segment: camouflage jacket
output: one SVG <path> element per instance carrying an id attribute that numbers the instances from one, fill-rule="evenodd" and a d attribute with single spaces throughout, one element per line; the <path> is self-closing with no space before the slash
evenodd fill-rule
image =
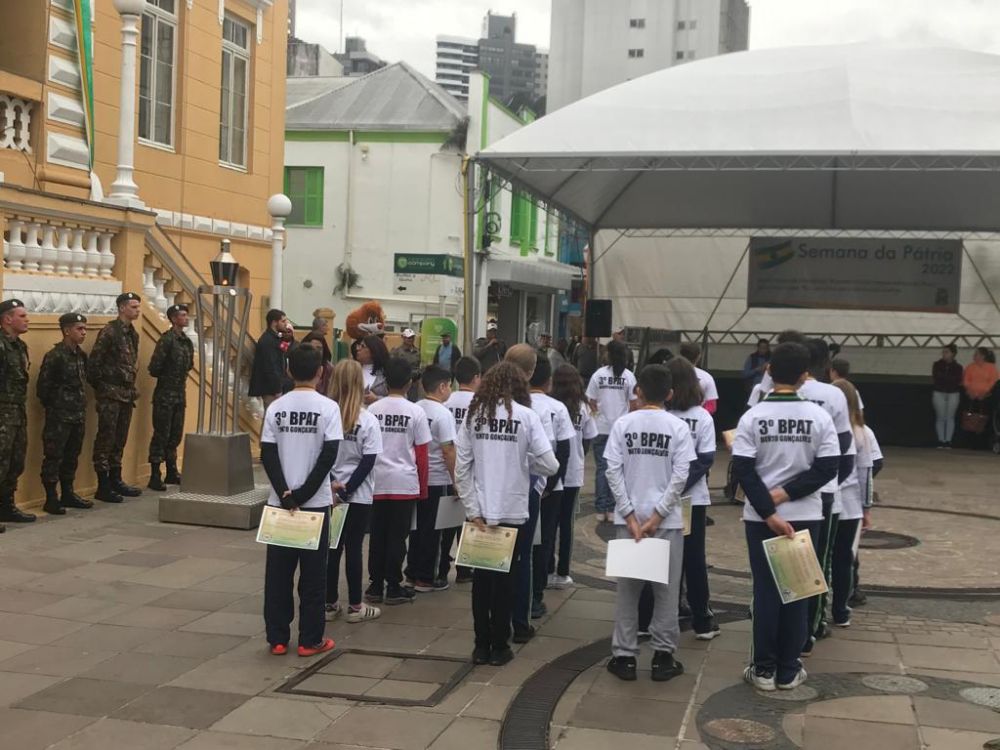
<path id="1" fill-rule="evenodd" d="M 8 420 L 19 415 L 23 420 L 27 393 L 29 360 L 27 345 L 19 338 L 11 338 L 0 332 L 0 413 Z"/>
<path id="2" fill-rule="evenodd" d="M 36 385 L 37 396 L 45 408 L 49 416 L 54 416 L 66 422 L 79 423 L 85 420 L 86 395 L 85 391 L 87 364 L 87 355 L 79 347 L 72 349 L 63 342 L 59 342 L 44 356 Z"/>
<path id="3" fill-rule="evenodd" d="M 391 351 L 390 356 L 394 358 L 399 358 L 407 361 L 410 365 L 415 375 L 420 372 L 420 350 L 415 347 L 412 348 L 401 345 Z"/>
<path id="4" fill-rule="evenodd" d="M 94 389 L 98 399 L 127 402 L 133 402 L 137 397 L 135 383 L 138 366 L 138 335 L 133 326 L 117 319 L 108 323 L 99 333 L 88 360 L 87 369 L 87 379 Z"/>
<path id="5" fill-rule="evenodd" d="M 183 333 L 178 333 L 172 328 L 162 334 L 157 343 L 148 367 L 150 374 L 158 380 L 153 397 L 155 402 L 185 404 L 187 374 L 194 367 L 194 355 L 193 342 Z"/>

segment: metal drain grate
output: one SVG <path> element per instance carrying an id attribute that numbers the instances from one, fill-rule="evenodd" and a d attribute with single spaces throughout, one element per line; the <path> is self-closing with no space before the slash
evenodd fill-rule
<path id="1" fill-rule="evenodd" d="M 474 668 L 468 659 L 440 656 L 346 648 L 337 650 L 291 678 L 274 692 L 325 698 L 339 698 L 353 701 L 386 705 L 427 707 L 438 705 Z"/>

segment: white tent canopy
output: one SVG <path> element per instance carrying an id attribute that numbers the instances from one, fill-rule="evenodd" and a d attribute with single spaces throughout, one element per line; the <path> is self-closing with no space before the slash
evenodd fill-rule
<path id="1" fill-rule="evenodd" d="M 559 110 L 499 141 L 477 157 L 488 168 L 596 229 L 767 228 L 1000 232 L 1000 56 L 960 50 L 847 45 L 774 49 L 731 54 L 659 71 L 601 92 Z"/>

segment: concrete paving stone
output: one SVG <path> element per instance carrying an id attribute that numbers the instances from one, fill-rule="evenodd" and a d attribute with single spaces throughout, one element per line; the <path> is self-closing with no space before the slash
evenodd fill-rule
<path id="1" fill-rule="evenodd" d="M 456 716 L 461 714 L 473 701 L 489 687 L 485 683 L 477 682 L 470 682 L 467 678 L 443 698 L 441 702 L 434 706 L 421 707 L 420 710 L 446 716 Z"/>
<path id="2" fill-rule="evenodd" d="M 136 698 L 147 692 L 149 688 L 138 684 L 97 680 L 74 677 L 51 686 L 34 694 L 18 703 L 15 707 L 44 711 L 55 711 L 68 714 L 98 717 L 107 716 Z"/>
<path id="3" fill-rule="evenodd" d="M 349 710 L 316 738 L 322 742 L 369 747 L 386 748 L 390 750 L 424 750 L 453 722 L 453 717 L 433 714 L 423 710 L 408 710 L 384 707 L 358 706 Z"/>
<path id="4" fill-rule="evenodd" d="M 517 649 L 518 658 L 553 660 L 581 646 L 580 641 L 574 639 L 553 637 L 548 635 L 537 634 L 532 640 Z M 469 641 L 467 651 L 471 652 L 471 641 Z"/>
<path id="5" fill-rule="evenodd" d="M 203 663 L 200 659 L 163 655 L 127 652 L 102 662 L 79 676 L 94 679 L 135 683 L 154 686 L 165 684 Z"/>
<path id="6" fill-rule="evenodd" d="M 575 693 L 565 692 L 560 698 L 553 712 L 551 722 L 552 727 L 564 727 L 568 725 L 570 719 L 577 708 L 585 693 Z"/>
<path id="7" fill-rule="evenodd" d="M 577 586 L 573 591 L 572 600 L 595 601 L 613 603 L 616 597 L 615 592 L 601 589 L 594 589 L 581 586 Z"/>
<path id="8" fill-rule="evenodd" d="M 306 743 L 302 741 L 277 738 L 273 737 L 257 737 L 244 734 L 235 734 L 210 731 L 200 733 L 177 748 L 177 750 L 302 750 L 306 747 Z M 319 746 L 309 744 L 309 750 L 313 750 Z"/>
<path id="9" fill-rule="evenodd" d="M 746 632 L 730 631 L 727 626 L 722 626 L 722 634 L 710 642 L 712 651 L 729 651 L 745 655 L 749 654 L 752 641 L 752 633 Z M 691 635 L 684 633 L 681 640 L 682 645 L 688 646 L 688 637 L 694 642 L 689 647 L 698 648 L 703 648 L 704 641 L 697 641 Z"/>
<path id="10" fill-rule="evenodd" d="M 814 648 L 814 656 L 826 660 L 861 662 L 872 664 L 891 665 L 897 665 L 901 661 L 895 645 L 890 643 L 873 643 L 869 642 L 840 640 L 835 638 L 827 638 L 817 643 Z"/>
<path id="11" fill-rule="evenodd" d="M 0 568 L 5 571 L 17 570 L 47 574 L 61 572 L 76 567 L 77 562 L 70 560 L 48 555 L 15 555 L 7 554 L 0 557 Z"/>
<path id="12" fill-rule="evenodd" d="M 264 583 L 264 577 L 248 577 L 229 575 L 224 575 L 211 578 L 192 585 L 191 590 L 245 594 L 255 594 L 263 591 Z"/>
<path id="13" fill-rule="evenodd" d="M 876 664 L 848 661 L 842 661 L 823 658 L 820 652 L 816 651 L 814 656 L 802 660 L 805 667 L 810 674 L 826 673 L 830 674 L 845 673 L 866 673 L 875 672 L 889 674 L 899 674 L 900 670 L 898 665 Z"/>
<path id="14" fill-rule="evenodd" d="M 686 704 L 651 700 L 622 695 L 612 695 L 589 693 L 584 695 L 569 721 L 570 726 L 612 731 L 677 737 L 686 711 Z"/>
<path id="15" fill-rule="evenodd" d="M 156 554 L 163 554 L 181 557 L 190 557 L 209 558 L 213 560 L 233 562 L 243 564 L 252 563 L 264 557 L 264 550 L 247 550 L 209 543 L 201 534 L 187 534 L 182 538 L 166 539 L 143 548 L 145 552 Z"/>
<path id="16" fill-rule="evenodd" d="M 915 668 L 913 669 L 907 669 L 907 674 L 916 677 L 923 675 L 937 677 L 945 679 L 957 680 L 996 687 L 1000 687 L 1000 673 L 994 674 L 966 672 L 958 672 L 946 670 L 938 670 L 922 668 Z"/>
<path id="17" fill-rule="evenodd" d="M 124 605 L 130 607 L 124 612 L 108 617 L 105 622 L 122 626 L 149 628 L 164 630 L 174 630 L 203 617 L 209 613 L 199 610 L 187 610 L 146 605 L 135 607 Z"/>
<path id="18" fill-rule="evenodd" d="M 520 689 L 515 686 L 486 685 L 479 694 L 462 712 L 462 716 L 500 721 L 503 719 L 512 700 Z"/>
<path id="19" fill-rule="evenodd" d="M 446 683 L 465 665 L 452 661 L 424 659 L 405 659 L 401 665 L 393 670 L 387 677 L 391 680 L 436 683 Z"/>
<path id="20" fill-rule="evenodd" d="M 162 725 L 168 725 L 198 729 L 207 729 L 224 716 L 230 713 L 247 700 L 246 695 L 201 689 L 194 689 L 166 686 L 156 689 L 141 696 L 116 712 L 114 718 L 124 720 Z"/>
<path id="21" fill-rule="evenodd" d="M 358 696 L 364 695 L 367 691 L 375 687 L 381 681 L 376 678 L 347 675 L 316 673 L 308 677 L 297 685 L 295 689 L 302 691 L 312 691 L 322 693 Z"/>
<path id="22" fill-rule="evenodd" d="M 5 669 L 3 665 L 6 661 L 11 659 L 20 654 L 34 650 L 34 646 L 28 644 L 11 641 L 0 640 L 0 670 Z M 19 671 L 17 670 L 9 670 L 12 671 Z"/>
<path id="23" fill-rule="evenodd" d="M 697 672 L 687 672 L 667 682 L 652 682 L 648 669 L 640 669 L 637 680 L 633 682 L 624 682 L 605 670 L 596 677 L 590 688 L 590 693 L 617 696 L 623 696 L 661 701 L 670 701 L 688 703 L 695 685 L 697 676 Z"/>
<path id="24" fill-rule="evenodd" d="M 442 686 L 436 683 L 402 681 L 386 679 L 379 682 L 364 693 L 366 698 L 426 701 Z"/>
<path id="25" fill-rule="evenodd" d="M 279 737 L 302 740 L 310 740 L 333 723 L 333 719 L 322 711 L 316 704 L 273 697 L 257 697 L 251 699 L 212 725 L 212 731 Z"/>
<path id="26" fill-rule="evenodd" d="M 108 624 L 94 624 L 52 643 L 57 646 L 82 646 L 89 649 L 121 652 L 130 650 L 140 645 L 148 642 L 162 635 L 162 631 L 149 628 L 125 627 Z"/>
<path id="27" fill-rule="evenodd" d="M 200 557 L 188 557 L 153 569 L 139 569 L 122 579 L 128 582 L 174 589 L 185 589 L 195 584 L 222 574 L 239 566 L 238 562 Z"/>
<path id="28" fill-rule="evenodd" d="M 144 551 L 127 551 L 115 555 L 106 559 L 104 562 L 122 566 L 129 566 L 143 568 L 156 568 L 177 561 L 182 558 L 173 555 L 155 554 Z"/>
<path id="29" fill-rule="evenodd" d="M 838 640 L 855 641 L 865 641 L 883 643 L 892 643 L 895 639 L 893 634 L 880 629 L 871 631 L 867 630 L 862 630 L 857 627 L 853 626 L 851 628 L 845 629 L 838 629 L 833 636 Z"/>
<path id="30" fill-rule="evenodd" d="M 32 647 L 28 646 L 28 650 L 0 663 L 0 670 L 7 672 L 15 672 L 26 674 L 50 675 L 56 677 L 74 677 L 93 668 L 116 655 L 113 651 L 84 650 L 79 647 L 62 647 L 50 646 Z"/>
<path id="31" fill-rule="evenodd" d="M 77 732 L 95 721 L 93 717 L 80 716 L 42 711 L 0 708 L 0 726 L 5 747 L 14 750 L 45 750 L 62 739 Z"/>
<path id="32" fill-rule="evenodd" d="M 554 745 L 559 750 L 605 750 L 610 747 L 621 747 L 630 750 L 663 750 L 671 744 L 662 736 L 655 736 L 644 734 L 625 732 L 617 732 L 571 727 L 566 727 L 560 733 Z"/>
<path id="33" fill-rule="evenodd" d="M 125 551 L 112 544 L 101 542 L 96 539 L 90 541 L 65 544 L 55 547 L 49 551 L 48 556 L 75 562 L 77 567 L 83 562 L 97 562 Z"/>
<path id="34" fill-rule="evenodd" d="M 502 667 L 482 666 L 475 667 L 470 677 L 478 682 L 486 682 L 494 685 L 519 686 L 523 684 L 525 680 L 545 665 L 546 661 L 516 657 L 513 661 Z"/>
<path id="35" fill-rule="evenodd" d="M 560 613 L 547 621 L 544 625 L 544 634 L 551 636 L 576 639 L 582 641 L 590 641 L 600 638 L 610 636 L 613 628 L 609 621 L 567 617 Z"/>
<path id="36" fill-rule="evenodd" d="M 500 722 L 473 718 L 458 718 L 431 744 L 429 750 L 469 750 L 469 748 L 487 748 L 496 746 L 500 726 Z"/>
<path id="37" fill-rule="evenodd" d="M 90 590 L 89 594 L 96 598 L 108 599 L 112 601 L 137 605 L 142 605 L 163 597 L 167 593 L 167 589 L 121 581 L 117 581 L 98 586 Z"/>
<path id="38" fill-rule="evenodd" d="M 376 622 L 357 628 L 340 630 L 343 635 L 342 645 L 357 648 L 366 648 L 414 653 L 422 650 L 440 637 L 443 631 L 439 629 L 409 625 L 401 625 Z M 416 605 L 399 605 L 408 609 Z M 414 621 L 419 620 L 419 615 L 413 614 Z"/>
<path id="39" fill-rule="evenodd" d="M 73 569 L 52 574 L 38 575 L 25 583 L 19 584 L 19 589 L 40 593 L 56 595 L 66 597 L 87 594 L 106 584 L 79 577 Z"/>
<path id="40" fill-rule="evenodd" d="M 810 703 L 805 711 L 807 717 L 813 716 L 909 725 L 914 723 L 915 718 L 912 704 L 909 696 L 857 696 Z"/>
<path id="41" fill-rule="evenodd" d="M 1000 665 L 991 651 L 962 648 L 955 648 L 909 645 L 901 645 L 902 662 L 905 666 L 914 668 L 921 667 L 949 670 L 973 672 L 996 673 L 1000 672 Z"/>
<path id="42" fill-rule="evenodd" d="M 194 735 L 193 731 L 177 727 L 150 725 L 112 719 L 102 719 L 52 746 L 51 750 L 103 750 L 123 748 L 130 750 L 172 750 Z"/>
<path id="43" fill-rule="evenodd" d="M 401 658 L 366 654 L 349 653 L 344 654 L 324 665 L 318 672 L 322 673 L 340 675 L 348 675 L 380 679 L 385 677 L 395 669 L 399 668 L 403 662 Z"/>
<path id="44" fill-rule="evenodd" d="M 783 730 L 790 741 L 799 748 L 803 747 L 804 739 L 805 717 L 804 713 L 787 713 L 782 719 L 781 725 Z"/>
<path id="45" fill-rule="evenodd" d="M 473 649 L 473 635 L 467 630 L 452 629 L 438 631 L 442 634 L 426 648 L 426 653 L 437 655 L 464 657 L 469 657 Z"/>
<path id="46" fill-rule="evenodd" d="M 34 614 L 85 623 L 96 623 L 106 621 L 133 608 L 132 605 L 119 603 L 104 599 L 95 598 L 87 596 L 66 597 L 60 601 L 37 610 Z"/>
<path id="47" fill-rule="evenodd" d="M 571 599 L 561 606 L 558 613 L 559 617 L 577 618 L 613 622 L 615 618 L 615 602 L 589 601 Z"/>
<path id="48" fill-rule="evenodd" d="M 85 564 L 79 566 L 73 570 L 73 574 L 80 578 L 99 583 L 105 583 L 119 580 L 123 577 L 129 574 L 136 569 L 131 566 L 117 565 L 104 562 L 94 562 Z"/>
<path id="49" fill-rule="evenodd" d="M 914 750 L 921 747 L 915 725 L 892 724 L 806 716 L 803 734 L 804 748 L 823 750 L 827 748 L 849 748 L 853 750 Z"/>
<path id="50" fill-rule="evenodd" d="M 263 610 L 263 595 L 259 594 L 245 597 L 237 600 L 219 610 L 225 612 L 232 612 L 246 614 L 262 614 Z"/>
<path id="51" fill-rule="evenodd" d="M 991 732 L 1000 737 L 1000 713 L 991 709 L 957 701 L 949 701 L 914 695 L 914 704 L 918 721 L 923 726 L 983 732 Z"/>
<path id="52" fill-rule="evenodd" d="M 273 658 L 270 663 L 248 663 L 216 657 L 173 681 L 172 686 L 184 688 L 196 688 L 249 695 L 256 695 L 275 687 L 294 673 L 296 669 L 307 665 L 304 660 L 291 661 L 297 657 Z"/>
<path id="53" fill-rule="evenodd" d="M 262 616 L 258 615 L 233 613 L 213 612 L 180 628 L 181 632 L 198 632 L 224 635 L 251 636 L 264 632 L 264 621 Z"/>
<path id="54" fill-rule="evenodd" d="M 997 733 L 986 733 L 945 729 L 923 726 L 920 731 L 924 743 L 923 750 L 982 750 L 988 741 L 997 740 Z"/>
<path id="55" fill-rule="evenodd" d="M 132 649 L 133 652 L 195 658 L 203 660 L 213 658 L 223 654 L 245 642 L 243 637 L 174 631 L 170 632 L 162 632 L 154 639 L 143 643 Z"/>
<path id="56" fill-rule="evenodd" d="M 913 634 L 896 634 L 896 641 L 901 644 L 974 649 L 988 649 L 992 646 L 986 637 L 979 637 L 964 633 L 938 632 L 937 633 L 917 635 Z"/>
<path id="57" fill-rule="evenodd" d="M 160 597 L 148 603 L 158 607 L 198 610 L 212 612 L 217 611 L 243 598 L 240 594 L 189 590 L 177 591 L 166 593 L 166 589 L 158 589 L 162 592 Z M 262 606 L 259 612 L 263 611 Z"/>
<path id="58" fill-rule="evenodd" d="M 63 597 L 59 595 L 13 589 L 4 587 L 0 592 L 0 612 L 5 612 L 23 614 L 34 613 L 35 610 L 61 601 Z"/>
<path id="59" fill-rule="evenodd" d="M 453 608 L 426 608 L 422 606 L 427 599 L 419 599 L 414 606 L 421 606 L 420 621 L 420 626 L 442 628 L 460 628 L 464 630 L 472 630 L 472 620 L 471 609 L 467 611 Z M 409 607 L 397 606 L 399 607 L 383 607 L 379 623 L 406 625 L 414 620 Z"/>
<path id="60" fill-rule="evenodd" d="M 4 671 L 0 671 L 0 707 L 9 707 L 22 700 L 61 681 L 60 677 L 37 674 L 28 674 Z"/>
<path id="61" fill-rule="evenodd" d="M 65 620 L 41 616 L 11 613 L 0 613 L 0 631 L 7 640 L 28 644 L 41 645 L 52 643 L 86 627 L 85 623 L 78 623 Z"/>

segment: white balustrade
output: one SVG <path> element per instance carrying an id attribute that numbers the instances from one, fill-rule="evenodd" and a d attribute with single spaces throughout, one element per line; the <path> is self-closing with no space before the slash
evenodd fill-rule
<path id="1" fill-rule="evenodd" d="M 58 244 L 56 250 L 55 273 L 59 275 L 66 275 L 70 273 L 70 265 L 72 258 L 72 251 L 70 247 L 70 243 L 73 237 L 73 230 L 68 228 L 62 228 L 58 230 Z"/>
<path id="2" fill-rule="evenodd" d="M 155 298 L 156 288 L 154 280 L 155 268 L 146 265 L 143 270 L 143 296 L 148 300 L 152 300 Z"/>
<path id="3" fill-rule="evenodd" d="M 41 254 L 39 269 L 43 274 L 53 274 L 55 271 L 55 266 L 58 255 L 56 244 L 56 237 L 57 227 L 50 224 L 44 224 L 42 233 Z"/>
<path id="4" fill-rule="evenodd" d="M 42 250 L 39 241 L 39 234 L 41 230 L 41 225 L 36 222 L 28 222 L 25 242 L 24 244 L 25 252 L 23 264 L 23 269 L 27 271 L 38 271 L 42 254 Z"/>
<path id="5" fill-rule="evenodd" d="M 8 271 L 20 271 L 23 265 L 25 250 L 23 239 L 24 222 L 18 219 L 10 219 L 8 222 L 8 236 L 4 238 L 4 254 L 5 266 Z"/>
<path id="6" fill-rule="evenodd" d="M 99 271 L 99 276 L 103 278 L 110 278 L 112 275 L 115 259 L 111 249 L 111 242 L 114 235 L 112 233 L 104 232 L 100 234 L 99 249 L 100 260 Z"/>
<path id="7" fill-rule="evenodd" d="M 0 93 L 0 148 L 17 150 L 29 154 L 33 153 L 30 142 L 30 125 L 32 112 L 35 102 L 25 100 L 6 94 Z"/>
<path id="8" fill-rule="evenodd" d="M 168 301 L 164 293 L 165 280 L 154 275 L 155 295 L 154 293 L 153 299 L 154 305 L 161 314 L 165 314 L 168 305 Z"/>
<path id="9" fill-rule="evenodd" d="M 85 254 L 83 272 L 87 277 L 97 277 L 101 266 L 101 256 L 98 250 L 98 243 L 99 235 L 95 232 L 87 232 L 86 235 L 87 244 Z"/>

